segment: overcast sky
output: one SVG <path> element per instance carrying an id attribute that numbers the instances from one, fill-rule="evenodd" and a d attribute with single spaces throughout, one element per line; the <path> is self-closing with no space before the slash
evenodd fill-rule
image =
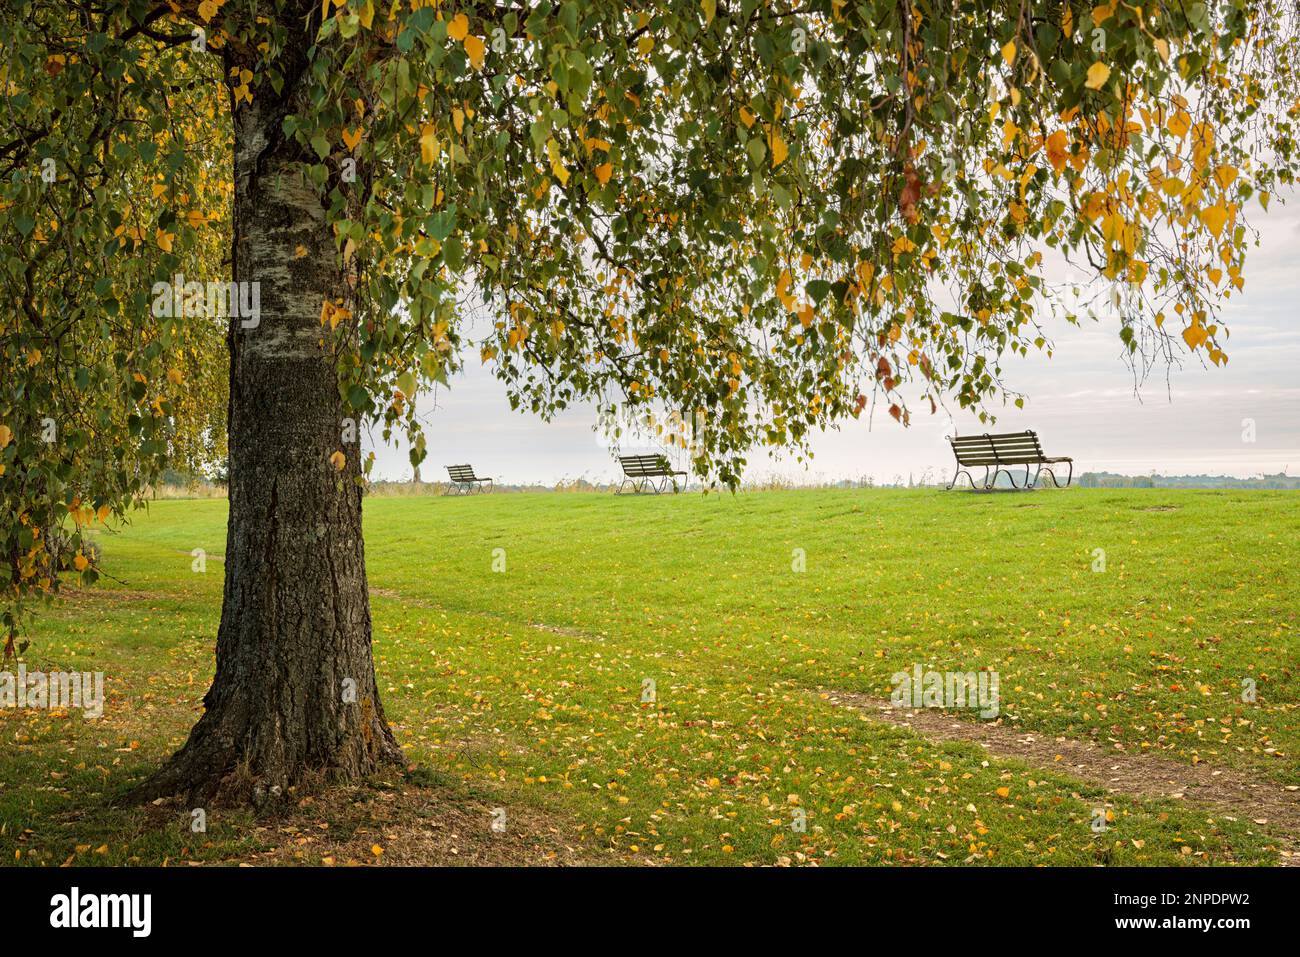
<path id="1" fill-rule="evenodd" d="M 1252 221 L 1261 231 L 1261 245 L 1251 250 L 1245 271 L 1246 292 L 1229 302 L 1222 315 L 1231 332 L 1227 367 L 1208 367 L 1186 358 L 1181 368 L 1155 370 L 1139 390 L 1122 355 L 1116 322 L 1083 322 L 1079 328 L 1060 320 L 1045 323 L 1056 348 L 1053 359 L 1037 354 L 1005 365 L 1007 385 L 1027 395 L 1024 411 L 1008 406 L 998 412 L 997 431 L 1037 430 L 1049 455 L 1073 455 L 1077 470 L 1149 474 L 1211 473 L 1244 476 L 1300 469 L 1300 207 L 1300 196 L 1285 206 L 1275 203 L 1266 216 L 1255 206 Z M 421 395 L 418 408 L 426 427 L 429 455 L 421 471 L 426 480 L 445 478 L 444 465 L 466 462 L 503 482 L 552 484 L 564 478 L 608 481 L 619 474 L 614 456 L 594 428 L 591 408 L 573 409 L 551 423 L 509 409 L 504 388 L 473 356 L 462 373 L 434 396 Z M 878 412 L 873 426 L 863 418 L 815 438 L 812 462 L 806 466 L 790 457 L 752 456 L 747 480 L 777 475 L 800 483 L 872 477 L 879 483 L 926 472 L 951 475 L 952 456 L 943 436 L 985 430 L 973 416 L 924 415 L 914 402 L 912 426 L 906 429 Z M 366 443 L 376 451 L 375 479 L 407 479 L 412 472 L 405 446 Z M 1255 442 L 1243 441 L 1244 419 L 1254 421 Z"/>

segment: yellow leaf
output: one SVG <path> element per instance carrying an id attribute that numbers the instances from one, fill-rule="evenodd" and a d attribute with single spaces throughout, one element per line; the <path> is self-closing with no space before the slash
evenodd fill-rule
<path id="1" fill-rule="evenodd" d="M 1200 216 L 1201 220 L 1210 230 L 1215 237 L 1219 236 L 1228 218 L 1227 209 L 1219 203 L 1201 210 Z"/>
<path id="2" fill-rule="evenodd" d="M 424 165 L 433 165 L 439 153 L 439 145 L 435 135 L 435 127 L 431 124 L 424 124 L 419 142 L 421 151 L 421 158 Z"/>
<path id="3" fill-rule="evenodd" d="M 300 244 L 296 246 L 293 258 L 298 260 L 308 255 L 306 247 Z"/>
<path id="4" fill-rule="evenodd" d="M 206 218 L 202 212 L 198 210 L 190 210 L 187 215 L 186 218 L 189 225 L 194 228 L 198 228 L 206 222 Z"/>
<path id="5" fill-rule="evenodd" d="M 182 384 L 183 380 L 183 376 L 179 369 L 171 368 L 167 372 L 167 379 L 172 383 L 178 385 Z"/>
<path id="6" fill-rule="evenodd" d="M 1194 166 L 1198 171 L 1205 168 L 1215 149 L 1216 137 L 1214 129 L 1206 122 L 1198 122 L 1191 129 L 1193 161 Z"/>
<path id="7" fill-rule="evenodd" d="M 644 35 L 638 39 L 637 49 L 639 54 L 643 56 L 647 55 L 653 50 L 654 44 L 654 39 L 648 35 Z"/>
<path id="8" fill-rule="evenodd" d="M 1208 338 L 1208 333 L 1206 329 L 1198 323 L 1193 323 L 1183 331 L 1182 336 L 1190 349 L 1194 350 L 1204 343 Z"/>
<path id="9" fill-rule="evenodd" d="M 339 471 L 343 470 L 346 464 L 346 455 L 341 451 L 336 451 L 329 456 L 329 460 L 335 469 Z"/>
<path id="10" fill-rule="evenodd" d="M 776 289 L 776 294 L 786 310 L 790 312 L 796 312 L 796 307 L 794 296 L 790 293 L 790 288 L 792 284 L 792 277 L 789 270 L 785 269 L 779 277 Z"/>
<path id="11" fill-rule="evenodd" d="M 477 69 L 482 67 L 486 50 L 486 46 L 483 40 L 476 36 L 471 35 L 466 37 L 464 41 L 464 47 L 472 65 Z"/>
<path id="12" fill-rule="evenodd" d="M 1095 90 L 1100 90 L 1110 77 L 1111 69 L 1105 64 L 1099 61 L 1093 64 L 1087 71 L 1087 77 L 1085 85 L 1088 89 Z"/>
<path id="13" fill-rule="evenodd" d="M 0 425 L 0 449 L 2 449 L 8 445 L 12 440 L 13 434 L 12 430 L 6 425 Z"/>
<path id="14" fill-rule="evenodd" d="M 1158 54 L 1164 63 L 1168 63 L 1170 54 L 1169 45 L 1167 41 L 1163 39 L 1155 39 L 1153 44 Z"/>
<path id="15" fill-rule="evenodd" d="M 454 108 L 452 115 L 453 127 L 458 135 L 462 133 L 465 119 L 465 112 L 460 108 Z"/>
<path id="16" fill-rule="evenodd" d="M 468 36 L 469 26 L 469 22 L 467 16 L 463 13 L 458 13 L 453 17 L 448 26 L 447 31 L 448 35 L 453 41 L 460 42 L 464 40 Z"/>
<path id="17" fill-rule="evenodd" d="M 78 572 L 84 571 L 88 567 L 89 563 L 87 559 L 80 550 L 79 550 L 74 558 L 74 566 Z"/>
<path id="18" fill-rule="evenodd" d="M 552 171 L 562 185 L 566 185 L 570 177 L 568 169 L 564 166 L 558 144 L 554 139 L 548 139 L 546 143 L 546 149 Z"/>
<path id="19" fill-rule="evenodd" d="M 1221 189 L 1226 190 L 1229 188 L 1238 176 L 1238 171 L 1236 167 L 1224 164 L 1218 167 L 1215 171 L 1215 180 Z"/>
<path id="20" fill-rule="evenodd" d="M 747 128 L 751 128 L 755 121 L 755 116 L 747 107 L 741 107 L 739 111 L 739 115 L 742 122 Z"/>
<path id="21" fill-rule="evenodd" d="M 1005 787 L 999 787 L 996 791 L 997 795 L 1006 799 L 1009 795 L 1009 788 L 1004 786 Z"/>
<path id="22" fill-rule="evenodd" d="M 358 18 L 362 26 L 369 30 L 372 26 L 374 14 L 374 9 L 373 0 L 367 0 L 365 5 L 358 13 Z"/>
<path id="23" fill-rule="evenodd" d="M 383 855 L 384 851 L 383 847 L 377 844 L 373 844 L 371 848 L 371 853 L 377 857 Z"/>
<path id="24" fill-rule="evenodd" d="M 158 246 L 164 251 L 171 252 L 173 247 L 174 234 L 158 229 L 156 233 L 156 241 Z"/>
<path id="25" fill-rule="evenodd" d="M 716 15 L 716 0 L 701 0 L 701 9 L 704 15 L 706 27 L 710 24 Z"/>
<path id="26" fill-rule="evenodd" d="M 774 168 L 780 165 L 788 157 L 788 148 L 785 142 L 774 126 L 769 130 L 769 146 L 772 156 L 772 167 Z"/>
<path id="27" fill-rule="evenodd" d="M 595 175 L 602 186 L 608 183 L 612 174 L 612 164 L 606 163 L 596 167 L 594 171 Z"/>
<path id="28" fill-rule="evenodd" d="M 349 151 L 354 150 L 361 140 L 362 132 L 360 128 L 353 130 L 345 127 L 342 131 L 342 138 Z"/>
<path id="29" fill-rule="evenodd" d="M 1011 40 L 1001 48 L 1001 54 L 1008 67 L 1012 66 L 1016 58 L 1017 48 L 1015 41 Z"/>
<path id="30" fill-rule="evenodd" d="M 1058 174 L 1063 172 L 1068 160 L 1068 138 L 1065 130 L 1057 130 L 1048 136 L 1045 144 L 1048 158 L 1052 166 Z"/>

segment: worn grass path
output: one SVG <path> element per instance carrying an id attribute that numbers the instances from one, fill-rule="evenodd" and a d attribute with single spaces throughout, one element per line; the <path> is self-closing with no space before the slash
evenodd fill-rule
<path id="1" fill-rule="evenodd" d="M 650 498 L 584 494 L 375 499 L 366 503 L 366 530 L 381 690 L 416 774 L 355 795 L 395 837 L 364 858 L 370 830 L 328 796 L 301 809 L 302 820 L 275 824 L 222 816 L 202 841 L 184 830 L 183 809 L 157 809 L 151 818 L 103 809 L 104 799 L 138 779 L 183 740 L 210 676 L 223 566 L 210 558 L 203 574 L 191 572 L 193 548 L 219 557 L 224 547 L 224 502 L 161 502 L 123 533 L 101 535 L 110 572 L 122 580 L 71 601 L 39 622 L 28 657 L 55 665 L 107 671 L 111 705 L 103 723 L 0 711 L 0 856 L 28 863 L 286 859 L 313 862 L 352 854 L 377 863 L 447 858 L 436 805 L 477 839 L 493 840 L 488 809 L 503 808 L 523 839 L 520 862 L 1057 864 L 1278 863 L 1289 845 L 1286 820 L 1138 789 L 1132 794 L 1055 761 L 1047 767 L 871 719 L 816 693 L 888 697 L 890 675 L 920 663 L 925 669 L 999 672 L 1003 727 L 1044 740 L 1064 739 L 1137 760 L 1286 787 L 1298 783 L 1298 500 L 1284 493 L 1063 491 L 1001 496 L 893 490 L 832 490 Z M 404 795 L 426 786 L 431 818 L 422 825 Z M 1088 826 L 1099 802 L 1114 818 L 1104 836 Z M 503 841 L 469 857 L 500 860 Z M 1253 682 L 1255 701 L 1242 701 L 1243 682 Z"/>
<path id="2" fill-rule="evenodd" d="M 972 742 L 998 758 L 1009 759 L 1043 770 L 1056 770 L 1105 790 L 1106 794 L 1189 802 L 1215 812 L 1247 819 L 1258 825 L 1270 825 L 1278 831 L 1281 841 L 1280 864 L 1300 867 L 1300 785 L 1284 785 L 1240 770 L 1199 764 L 1189 765 L 1146 754 L 1131 754 L 1117 744 L 1106 750 L 1095 743 L 1021 730 L 997 722 L 964 720 L 944 710 L 899 708 L 888 699 L 832 690 L 821 693 L 827 701 L 860 711 L 867 719 L 906 728 L 932 741 Z"/>

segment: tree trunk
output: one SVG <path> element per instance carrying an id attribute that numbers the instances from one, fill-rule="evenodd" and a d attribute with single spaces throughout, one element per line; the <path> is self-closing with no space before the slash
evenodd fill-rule
<path id="1" fill-rule="evenodd" d="M 358 445 L 343 445 L 344 416 L 330 343 L 319 322 L 323 301 L 349 297 L 317 190 L 301 177 L 298 147 L 281 135 L 281 119 L 293 107 L 269 92 L 235 114 L 234 280 L 260 284 L 261 322 L 232 317 L 230 324 L 229 512 L 222 614 L 217 640 L 215 679 L 204 700 L 205 710 L 184 747 L 134 795 L 141 798 L 182 793 L 207 801 L 264 804 L 307 780 L 354 780 L 403 757 L 386 721 L 376 685 L 362 535 Z M 341 471 L 330 460 L 336 450 L 347 456 Z"/>

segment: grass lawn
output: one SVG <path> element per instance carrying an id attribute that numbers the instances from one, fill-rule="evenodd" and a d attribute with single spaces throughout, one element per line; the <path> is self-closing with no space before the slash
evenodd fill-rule
<path id="1" fill-rule="evenodd" d="M 225 501 L 159 501 L 120 533 L 101 533 L 106 578 L 39 619 L 25 658 L 28 669 L 105 671 L 108 699 L 104 717 L 0 709 L 0 856 L 18 864 L 457 861 L 700 864 L 1274 864 L 1290 834 L 1276 822 L 1228 808 L 1123 795 L 1041 763 L 992 758 L 974 743 L 934 741 L 829 699 L 837 691 L 887 698 L 895 671 L 997 671 L 1003 726 L 1091 742 L 1113 753 L 1208 767 L 1281 789 L 1300 785 L 1300 548 L 1300 502 L 1290 493 L 1071 490 L 987 495 L 929 490 L 807 490 L 718 495 L 501 494 L 468 498 L 377 498 L 366 502 L 366 536 L 380 689 L 413 769 L 357 789 L 303 797 L 297 812 L 271 820 L 212 809 L 206 833 L 191 833 L 187 807 L 120 808 L 108 802 L 182 744 L 209 683 L 220 608 Z M 193 548 L 208 552 L 207 573 L 191 572 Z M 1094 808 L 1110 809 L 1107 831 L 1093 833 Z M 504 809 L 505 833 L 491 831 L 494 809 Z M 1253 680 L 1258 700 L 1242 701 L 1243 679 Z"/>

